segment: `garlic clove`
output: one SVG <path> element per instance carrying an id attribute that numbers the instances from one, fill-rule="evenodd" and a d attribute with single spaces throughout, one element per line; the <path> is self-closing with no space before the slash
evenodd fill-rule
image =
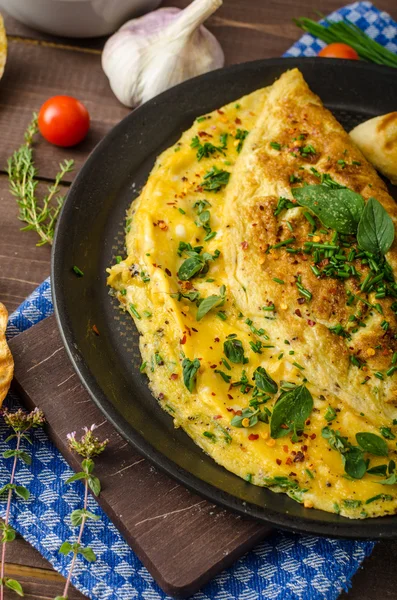
<path id="1" fill-rule="evenodd" d="M 224 66 L 224 54 L 217 40 L 202 24 L 222 3 L 222 0 L 195 0 L 185 9 L 163 8 L 126 23 L 107 41 L 102 56 L 102 64 L 104 72 L 108 76 L 111 88 L 120 102 L 131 107 L 146 101 L 169 88 L 190 78 Z"/>

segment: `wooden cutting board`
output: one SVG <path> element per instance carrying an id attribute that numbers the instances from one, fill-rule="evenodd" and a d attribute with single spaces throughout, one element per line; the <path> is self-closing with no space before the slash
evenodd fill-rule
<path id="1" fill-rule="evenodd" d="M 155 468 L 142 457 L 121 437 L 96 406 L 74 372 L 62 343 L 54 317 L 49 317 L 13 339 L 10 344 L 15 360 L 15 386 L 29 409 L 37 406 L 44 411 L 48 424 L 48 433 L 73 469 L 78 469 L 79 459 L 69 450 L 66 439 L 67 433 L 95 423 L 100 426 L 100 436 L 110 440 L 107 451 L 98 459 L 96 471 L 102 483 L 102 492 L 99 498 L 99 503 L 164 591 L 172 596 L 185 597 L 191 595 L 222 570 L 230 565 L 269 533 L 270 528 L 221 508 L 192 493 Z"/>

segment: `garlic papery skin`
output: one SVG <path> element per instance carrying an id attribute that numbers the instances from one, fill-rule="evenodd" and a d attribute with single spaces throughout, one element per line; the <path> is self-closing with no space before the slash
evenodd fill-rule
<path id="1" fill-rule="evenodd" d="M 222 5 L 222 0 L 195 0 L 183 10 L 175 8 L 163 8 L 127 22 L 106 42 L 102 56 L 102 67 L 109 80 L 112 90 L 121 103 L 129 107 L 137 106 L 169 88 L 188 79 L 220 67 L 224 66 L 224 55 L 218 40 L 201 24 Z"/>

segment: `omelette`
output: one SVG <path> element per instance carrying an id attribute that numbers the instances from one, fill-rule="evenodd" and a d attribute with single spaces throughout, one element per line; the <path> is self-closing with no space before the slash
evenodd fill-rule
<path id="1" fill-rule="evenodd" d="M 158 158 L 139 197 L 132 203 L 126 218 L 126 257 L 117 256 L 107 279 L 122 308 L 130 313 L 140 333 L 141 369 L 161 406 L 212 459 L 251 484 L 285 493 L 308 509 L 316 508 L 354 519 L 394 514 L 397 509 L 396 437 L 397 433 L 397 326 L 396 244 L 394 234 L 397 211 L 385 185 L 320 99 L 312 93 L 297 69 L 285 72 L 274 84 L 197 118 L 189 130 Z"/>

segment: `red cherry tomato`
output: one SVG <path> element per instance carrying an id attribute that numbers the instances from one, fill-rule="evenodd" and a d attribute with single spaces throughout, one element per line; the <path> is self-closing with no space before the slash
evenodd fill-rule
<path id="1" fill-rule="evenodd" d="M 89 114 L 85 106 L 75 98 L 68 96 L 59 95 L 48 99 L 42 106 L 39 113 L 38 122 L 39 130 L 42 136 L 49 142 L 55 145 L 63 147 L 68 147 L 76 145 L 86 137 L 90 124 L 90 119 Z"/>
<path id="2" fill-rule="evenodd" d="M 322 57 L 335 58 L 342 58 L 347 59 L 358 60 L 359 58 L 358 54 L 353 48 L 346 44 L 342 43 L 333 43 L 320 50 L 318 56 Z"/>

